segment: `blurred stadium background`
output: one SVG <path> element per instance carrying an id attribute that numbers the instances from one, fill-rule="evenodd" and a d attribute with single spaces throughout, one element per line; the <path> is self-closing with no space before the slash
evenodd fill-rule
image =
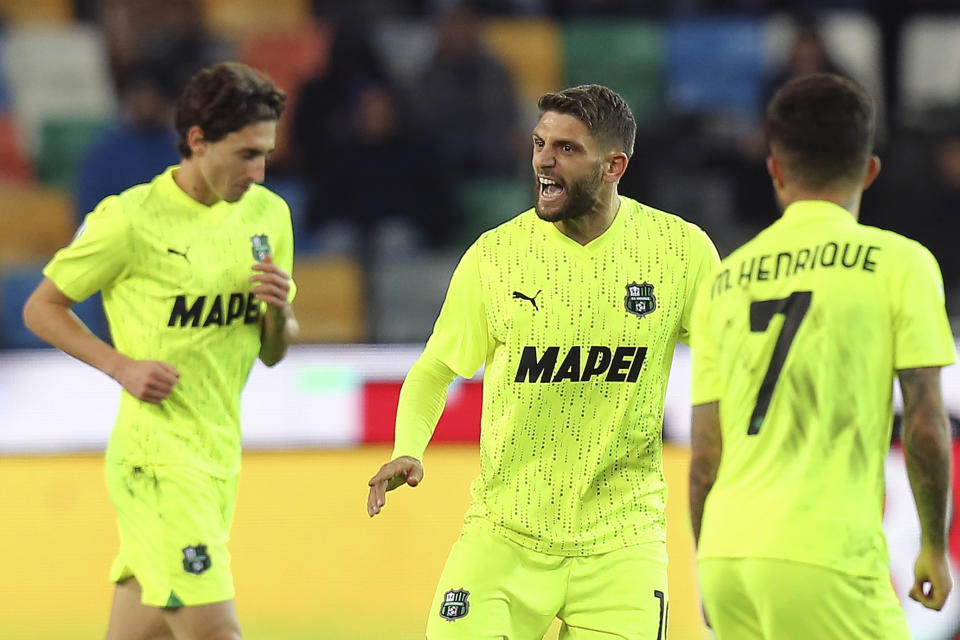
<path id="1" fill-rule="evenodd" d="M 777 215 L 762 164 L 761 108 L 772 87 L 796 72 L 837 69 L 861 81 L 881 103 L 882 123 L 878 147 L 886 170 L 865 198 L 862 220 L 917 238 L 933 250 L 944 270 L 950 314 L 960 318 L 960 7 L 951 1 L 783 0 L 473 0 L 357 0 L 351 2 L 283 0 L 0 0 L 0 550 L 0 639 L 102 638 L 111 595 L 106 573 L 118 540 L 99 459 L 113 419 L 119 390 L 106 377 L 42 346 L 21 326 L 20 309 L 52 253 L 68 241 L 84 215 L 100 198 L 148 178 L 176 161 L 169 124 L 171 98 L 194 69 L 219 60 L 238 59 L 265 70 L 288 92 L 289 106 L 267 183 L 291 203 L 297 243 L 298 310 L 303 341 L 275 371 L 255 368 L 244 398 L 245 454 L 232 548 L 241 621 L 249 638 L 351 640 L 420 638 L 436 579 L 460 526 L 476 466 L 480 380 L 461 381 L 451 390 L 445 414 L 425 461 L 427 479 L 417 490 L 391 494 L 386 512 L 371 522 L 364 513 L 366 480 L 388 456 L 398 385 L 432 327 L 454 263 L 475 235 L 531 205 L 528 139 L 540 93 L 584 81 L 607 84 L 627 97 L 639 121 L 636 152 L 620 192 L 701 224 L 725 254 Z M 680 348 L 668 394 L 665 429 L 670 525 L 671 639 L 710 638 L 701 624 L 686 503 L 689 353 Z M 894 585 L 905 601 L 919 530 L 896 441 L 888 462 L 887 527 Z M 960 638 L 960 593 L 939 616 L 905 602 L 916 639 Z M 945 371 L 944 392 L 956 428 L 960 413 L 960 370 Z M 101 336 L 108 337 L 98 299 L 90 299 L 77 312 Z M 950 530 L 955 568 L 960 577 L 960 518 Z"/>

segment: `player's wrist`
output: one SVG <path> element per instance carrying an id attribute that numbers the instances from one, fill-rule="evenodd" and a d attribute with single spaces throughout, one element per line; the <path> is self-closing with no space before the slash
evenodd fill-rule
<path id="1" fill-rule="evenodd" d="M 122 384 L 122 378 L 126 369 L 133 360 L 119 352 L 115 351 L 109 357 L 103 370 L 109 376 L 116 381 Z"/>

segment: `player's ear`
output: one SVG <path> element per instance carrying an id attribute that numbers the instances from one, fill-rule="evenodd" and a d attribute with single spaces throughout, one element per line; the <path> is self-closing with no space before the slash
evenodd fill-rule
<path id="1" fill-rule="evenodd" d="M 202 155 L 206 147 L 206 142 L 201 127 L 197 125 L 193 125 L 187 130 L 186 141 L 194 156 Z"/>
<path id="2" fill-rule="evenodd" d="M 602 177 L 605 182 L 611 183 L 615 183 L 619 181 L 624 173 L 628 164 L 629 160 L 626 154 L 622 152 L 611 152 L 603 166 L 603 173 Z"/>
<path id="3" fill-rule="evenodd" d="M 872 155 L 868 162 L 866 175 L 864 176 L 863 189 L 866 190 L 871 185 L 881 171 L 881 162 L 878 156 Z"/>
<path id="4" fill-rule="evenodd" d="M 766 157 L 766 165 L 767 171 L 777 189 L 782 189 L 784 185 L 782 166 L 772 154 Z"/>

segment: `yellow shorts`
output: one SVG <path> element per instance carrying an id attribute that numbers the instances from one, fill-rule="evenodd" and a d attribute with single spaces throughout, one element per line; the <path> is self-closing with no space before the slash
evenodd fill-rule
<path id="1" fill-rule="evenodd" d="M 719 640 L 909 640 L 910 636 L 903 611 L 893 590 L 889 575 L 854 576 L 816 565 L 785 560 L 758 558 L 704 558 L 698 562 L 701 590 L 705 609 Z"/>
<path id="2" fill-rule="evenodd" d="M 608 639 L 612 637 L 628 640 L 665 640 L 668 611 L 667 564 L 665 544 L 661 542 L 644 544 L 593 556 L 577 557 L 556 556 L 532 551 L 495 534 L 480 530 L 468 530 L 455 543 L 442 574 L 429 614 L 426 633 L 428 640 L 540 640 L 556 617 L 562 621 L 560 638 L 567 640 Z"/>
<path id="3" fill-rule="evenodd" d="M 237 476 L 227 480 L 216 478 L 188 467 L 138 467 L 108 463 L 106 469 L 107 487 L 118 516 L 120 547 L 110 573 L 110 580 L 118 583 L 134 576 L 142 586 L 142 604 L 159 607 L 173 607 L 199 605 L 234 599 L 234 591 L 227 545 L 237 491 Z"/>

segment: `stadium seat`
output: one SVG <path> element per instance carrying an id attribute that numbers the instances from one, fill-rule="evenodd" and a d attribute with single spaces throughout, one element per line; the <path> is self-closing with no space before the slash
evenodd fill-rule
<path id="1" fill-rule="evenodd" d="M 902 106 L 906 117 L 913 123 L 921 118 L 925 111 L 945 107 L 955 108 L 960 102 L 960 32 L 960 16 L 921 15 L 909 19 L 904 27 L 902 39 L 899 84 Z"/>
<path id="2" fill-rule="evenodd" d="M 311 13 L 310 0 L 272 0 L 268 2 L 263 0 L 201 0 L 207 28 L 216 36 L 228 38 L 236 38 L 252 32 L 270 30 L 292 29 L 309 22 L 312 18 Z"/>
<path id="3" fill-rule="evenodd" d="M 560 31 L 556 23 L 551 20 L 538 18 L 490 18 L 484 21 L 483 39 L 488 49 L 496 55 L 507 67 L 522 104 L 534 104 L 541 94 L 562 88 L 562 71 Z"/>
<path id="4" fill-rule="evenodd" d="M 0 266 L 7 263 L 22 261 L 45 262 L 60 248 L 67 244 L 75 230 L 75 226 L 70 198 L 65 191 L 53 188 L 0 183 L 0 241 Z"/>
<path id="5" fill-rule="evenodd" d="M 42 264 L 23 264 L 4 268 L 0 266 L 0 348 L 33 348 L 49 346 L 25 327 L 22 321 L 22 309 L 28 297 L 43 278 Z M 100 294 L 96 294 L 86 300 L 73 306 L 72 310 L 87 326 L 91 331 L 102 339 L 108 340 L 109 333 L 103 312 Z"/>
<path id="6" fill-rule="evenodd" d="M 375 259 L 370 268 L 370 316 L 374 341 L 392 343 L 416 342 L 423 343 L 430 334 L 442 304 L 450 278 L 459 258 L 457 254 L 421 252 L 415 255 Z"/>
<path id="7" fill-rule="evenodd" d="M 468 244 L 474 241 L 481 233 L 498 225 L 533 206 L 534 198 L 532 179 L 503 178 L 481 178 L 462 182 L 457 186 L 457 199 L 465 217 L 460 236 L 462 242 Z"/>
<path id="8" fill-rule="evenodd" d="M 0 112 L 0 181 L 27 183 L 34 179 L 34 170 L 29 158 L 24 152 L 19 131 L 10 113 Z"/>
<path id="9" fill-rule="evenodd" d="M 37 176 L 40 182 L 69 189 L 73 187 L 76 175 L 91 144 L 97 135 L 107 127 L 109 122 L 100 118 L 78 117 L 56 117 L 43 122 L 41 126 L 37 158 Z"/>
<path id="10" fill-rule="evenodd" d="M 589 83 L 603 84 L 615 90 L 625 98 L 639 123 L 657 115 L 663 107 L 664 34 L 662 26 L 657 22 L 631 19 L 583 19 L 566 23 L 563 28 L 564 56 L 567 86 Z"/>
<path id="11" fill-rule="evenodd" d="M 666 85 L 667 102 L 672 110 L 687 113 L 712 112 L 724 112 L 752 117 L 758 114 L 765 71 L 764 58 L 764 23 L 761 19 L 733 17 L 711 17 L 669 20 L 667 24 Z"/>
<path id="12" fill-rule="evenodd" d="M 38 150 L 42 123 L 55 117 L 90 118 L 109 118 L 114 116 L 116 101 L 108 64 L 105 44 L 99 31 L 94 26 L 74 25 L 60 27 L 31 25 L 13 27 L 7 30 L 3 43 L 2 57 L 13 112 L 21 129 L 28 152 L 33 156 Z"/>
<path id="13" fill-rule="evenodd" d="M 306 343 L 339 343 L 362 342 L 366 336 L 365 315 L 365 295 L 362 271 L 358 262 L 350 257 L 309 257 L 295 260 L 293 276 L 299 289 L 293 305 L 300 325 L 300 333 L 296 341 Z"/>
<path id="14" fill-rule="evenodd" d="M 70 0 L 3 0 L 0 4 L 0 19 L 5 23 L 48 23 L 65 24 L 71 22 L 74 18 L 74 3 Z"/>

